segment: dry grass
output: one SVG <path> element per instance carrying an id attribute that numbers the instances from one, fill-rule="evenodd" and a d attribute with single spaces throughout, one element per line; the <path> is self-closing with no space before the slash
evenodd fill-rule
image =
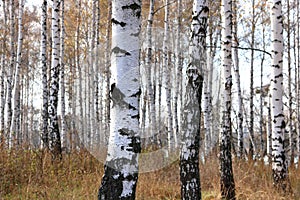
<path id="1" fill-rule="evenodd" d="M 41 152 L 23 151 L 14 151 L 8 152 L 0 149 L 0 199 L 60 199 L 64 200 L 75 199 L 97 199 L 97 193 L 103 172 L 103 165 L 96 160 L 87 152 L 75 152 L 68 155 L 64 155 L 62 162 L 55 164 L 51 163 L 51 158 L 49 154 Z M 261 163 L 240 161 L 234 163 L 234 170 L 237 198 L 242 200 L 251 199 L 277 200 L 282 199 L 300 199 L 300 169 L 290 169 L 290 178 L 294 193 L 294 196 L 288 196 L 280 193 L 273 188 L 270 166 L 265 166 Z M 153 200 L 157 199 L 170 200 L 180 199 L 179 165 L 178 161 L 165 168 L 158 171 L 140 174 L 137 190 L 137 200 Z M 205 165 L 201 165 L 201 173 L 202 193 L 203 199 L 220 199 L 219 186 L 218 162 L 215 156 L 208 158 Z"/>

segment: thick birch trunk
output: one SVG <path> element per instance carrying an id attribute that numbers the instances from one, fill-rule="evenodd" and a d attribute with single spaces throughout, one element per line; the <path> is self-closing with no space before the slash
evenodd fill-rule
<path id="1" fill-rule="evenodd" d="M 135 192 L 138 176 L 138 154 L 141 150 L 139 132 L 139 98 L 140 94 L 139 75 L 139 52 L 140 46 L 139 41 L 139 37 L 141 22 L 141 0 L 123 0 L 125 1 L 112 0 L 112 49 L 111 62 L 112 66 L 111 95 L 112 102 L 111 109 L 111 122 L 109 143 L 108 150 L 108 154 L 105 165 L 105 171 L 99 191 L 98 196 L 98 200 L 135 199 Z"/>
<path id="2" fill-rule="evenodd" d="M 220 163 L 220 176 L 221 190 L 222 198 L 231 200 L 235 198 L 235 185 L 233 175 L 232 163 L 231 146 L 231 106 L 232 102 L 231 98 L 232 78 L 231 72 L 232 58 L 231 54 L 232 36 L 232 10 L 231 6 L 232 2 L 231 0 L 222 0 L 221 8 L 222 18 L 222 35 L 221 43 L 222 53 L 221 51 L 223 72 L 224 77 L 223 88 L 224 92 L 223 97 L 223 122 L 219 140 L 220 144 L 220 157 L 219 155 Z"/>
<path id="3" fill-rule="evenodd" d="M 199 166 L 200 131 L 201 107 L 201 99 L 203 83 L 203 70 L 206 66 L 206 40 L 207 18 L 209 10 L 208 5 L 208 1 L 204 0 L 195 0 L 193 4 L 193 11 L 191 27 L 189 50 L 189 64 L 186 70 L 185 85 L 184 92 L 183 131 L 186 131 L 182 133 L 182 145 L 180 159 L 180 169 L 181 191 L 182 199 L 201 199 L 201 190 Z"/>
<path id="4" fill-rule="evenodd" d="M 283 75 L 282 71 L 283 67 L 282 60 L 283 62 L 283 30 L 282 7 L 281 0 L 272 0 L 271 3 L 271 27 L 272 33 L 271 37 L 272 45 L 272 69 L 273 67 L 271 83 L 272 99 L 272 163 L 273 179 L 275 187 L 282 188 L 280 189 L 284 190 L 288 189 L 288 178 L 286 158 L 284 144 L 285 123 L 284 119 L 283 108 L 283 103 L 282 99 L 283 95 Z"/>
<path id="5" fill-rule="evenodd" d="M 60 49 L 59 51 L 60 46 L 60 42 L 59 21 L 59 15 L 60 5 L 58 0 L 52 0 L 53 5 L 52 6 L 52 27 L 51 25 L 52 33 L 52 45 L 51 78 L 50 90 L 49 109 L 49 117 L 50 121 L 49 130 L 49 147 L 54 159 L 61 157 L 61 142 L 59 129 L 57 109 L 58 107 L 58 103 L 59 81 L 59 73 L 60 65 L 59 61 Z"/>

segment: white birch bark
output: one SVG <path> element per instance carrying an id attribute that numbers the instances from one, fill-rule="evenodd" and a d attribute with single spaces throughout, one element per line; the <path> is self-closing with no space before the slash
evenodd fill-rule
<path id="1" fill-rule="evenodd" d="M 60 49 L 60 42 L 59 21 L 59 17 L 60 5 L 58 0 L 52 0 L 52 23 L 51 27 L 52 35 L 52 42 L 51 73 L 51 77 L 49 105 L 49 117 L 50 121 L 49 128 L 49 148 L 52 153 L 54 158 L 59 158 L 61 155 L 61 144 L 59 128 L 57 111 L 58 105 L 59 80 L 59 73 L 60 65 L 59 61 Z"/>
<path id="2" fill-rule="evenodd" d="M 236 82 L 237 91 L 238 105 L 238 132 L 238 149 L 237 154 L 238 158 L 242 158 L 243 156 L 244 147 L 243 130 L 243 102 L 241 90 L 241 85 L 239 67 L 239 63 L 238 48 L 234 48 L 233 47 L 233 52 L 232 57 L 233 55 L 233 61 L 234 71 Z M 237 32 L 238 34 L 237 15 L 237 0 L 233 0 L 233 37 L 232 44 L 234 47 L 238 47 L 239 44 L 238 39 Z"/>
<path id="3" fill-rule="evenodd" d="M 169 52 L 169 47 L 168 43 L 169 39 L 169 0 L 165 0 L 165 7 L 164 24 L 164 28 L 163 49 L 163 77 L 164 83 L 163 81 L 165 91 L 166 99 L 166 123 L 168 139 L 168 148 L 171 149 L 174 142 L 173 129 L 173 119 L 171 105 L 171 88 L 170 79 L 171 73 L 170 73 Z"/>
<path id="4" fill-rule="evenodd" d="M 85 144 L 85 138 L 84 136 L 85 132 L 85 128 L 84 123 L 85 125 L 83 106 L 83 83 L 82 85 L 83 79 L 82 72 L 82 68 L 80 65 L 80 28 L 81 22 L 80 24 L 81 19 L 80 15 L 81 9 L 81 0 L 77 0 L 76 2 L 77 6 L 76 26 L 75 41 L 75 62 L 76 68 L 78 72 L 79 83 L 79 89 L 78 87 L 79 93 L 79 106 L 80 126 L 80 130 L 79 135 L 82 144 Z"/>
<path id="5" fill-rule="evenodd" d="M 283 110 L 283 103 L 282 99 L 283 95 L 283 71 L 282 73 L 283 65 L 283 32 L 282 5 L 281 0 L 271 0 L 271 27 L 272 35 L 271 33 L 272 49 L 272 77 L 271 81 L 272 101 L 272 161 L 273 180 L 275 186 L 285 190 L 287 189 L 287 182 L 288 177 L 287 168 L 286 158 L 284 144 L 284 140 L 285 124 Z"/>
<path id="6" fill-rule="evenodd" d="M 179 129 L 181 126 L 181 120 L 179 116 L 181 112 L 181 103 L 180 98 L 177 98 L 182 96 L 182 63 L 181 40 L 182 22 L 181 24 L 182 18 L 182 0 L 177 0 L 177 24 L 176 28 L 177 28 L 176 32 L 175 57 L 175 69 L 174 71 L 176 79 L 176 85 L 174 89 L 174 126 L 173 131 L 174 129 L 174 135 L 179 136 Z M 174 147 L 176 147 L 179 142 L 178 140 Z"/>
<path id="7" fill-rule="evenodd" d="M 232 163 L 231 146 L 231 107 L 232 101 L 231 97 L 232 79 L 231 69 L 232 61 L 231 49 L 232 45 L 232 7 L 231 9 L 232 1 L 230 0 L 222 0 L 221 7 L 222 23 L 222 27 L 221 50 L 222 48 L 221 57 L 221 63 L 223 70 L 223 95 L 223 116 L 222 127 L 220 133 L 219 143 L 220 147 L 220 157 L 219 155 L 220 163 L 220 174 L 221 192 L 222 198 L 227 199 L 235 199 L 235 185 L 233 175 Z"/>
<path id="8" fill-rule="evenodd" d="M 0 95 L 1 100 L 0 101 L 0 126 L 1 138 L 5 140 L 8 139 L 6 134 L 5 127 L 5 95 L 5 75 L 6 77 L 5 70 L 6 72 L 5 67 L 6 61 L 5 63 L 6 58 L 4 53 L 2 53 L 1 56 L 1 64 L 0 91 L 1 92 Z M 6 43 L 7 41 L 7 18 L 6 3 L 4 0 L 2 3 L 4 23 L 4 29 L 3 27 L 4 33 L 2 43 L 2 49 L 6 49 L 7 47 Z"/>
<path id="9" fill-rule="evenodd" d="M 21 0 L 19 2 L 19 6 L 18 27 L 18 33 L 17 54 L 16 63 L 15 67 L 14 84 L 12 95 L 13 95 L 12 102 L 13 113 L 12 114 L 12 118 L 10 130 L 10 139 L 16 139 L 17 145 L 21 144 L 20 143 L 20 114 L 21 110 L 20 106 L 20 75 L 21 63 L 22 53 L 23 33 L 23 21 L 22 23 L 23 17 L 23 12 L 24 2 L 25 1 Z M 10 147 L 14 146 L 13 145 L 12 141 L 10 141 Z"/>
<path id="10" fill-rule="evenodd" d="M 41 59 L 42 77 L 43 92 L 42 99 L 43 97 L 42 112 L 42 123 L 41 138 L 43 143 L 43 147 L 49 148 L 48 139 L 48 89 L 48 78 L 47 73 L 48 69 L 47 62 L 47 0 L 43 0 L 42 7 L 41 6 L 42 11 L 41 20 L 41 47 L 40 51 L 41 51 L 40 55 Z"/>
<path id="11" fill-rule="evenodd" d="M 64 51 L 64 44 L 65 34 L 64 15 L 64 0 L 60 0 L 61 12 L 60 34 L 60 77 L 61 99 L 60 98 L 61 108 L 61 143 L 62 147 L 67 147 L 67 143 L 66 139 L 67 129 L 65 115 L 65 70 Z M 72 97 L 75 98 L 75 97 L 76 96 Z"/>
<path id="12" fill-rule="evenodd" d="M 138 176 L 138 154 L 141 150 L 139 131 L 139 98 L 140 94 L 139 75 L 139 50 L 140 48 L 139 37 L 141 22 L 141 0 L 126 0 L 122 1 L 116 0 L 112 0 L 112 43 L 111 66 L 112 71 L 111 84 L 111 117 L 110 134 L 108 150 L 105 166 L 105 171 L 99 191 L 98 196 L 98 200 L 134 199 Z"/>
<path id="13" fill-rule="evenodd" d="M 106 27 L 106 33 L 105 56 L 105 71 L 106 81 L 105 79 L 106 85 L 105 84 L 106 89 L 105 100 L 104 119 L 105 129 L 104 127 L 105 138 L 108 138 L 109 129 L 110 119 L 110 100 L 109 96 L 110 84 L 110 73 L 111 75 L 110 68 L 110 49 L 109 51 L 110 45 L 111 22 L 110 24 L 111 17 L 111 8 L 112 10 L 111 0 L 107 0 L 108 6 L 107 22 Z"/>
<path id="14" fill-rule="evenodd" d="M 11 143 L 13 139 L 12 136 L 11 132 L 10 134 L 10 130 L 12 119 L 12 96 L 13 76 L 13 71 L 15 64 L 15 25 L 14 4 L 14 0 L 10 0 L 10 65 L 8 70 L 7 79 L 7 96 L 6 100 L 7 102 L 7 119 L 8 139 L 8 144 L 9 148 L 11 147 Z"/>
<path id="15" fill-rule="evenodd" d="M 148 15 L 146 39 L 146 55 L 145 62 L 147 70 L 146 77 L 147 75 L 147 83 L 148 101 L 150 109 L 148 110 L 150 117 L 149 124 L 151 124 L 150 131 L 150 137 L 152 138 L 155 133 L 156 129 L 155 101 L 152 80 L 153 65 L 152 62 L 152 30 L 153 24 L 154 10 L 154 6 L 155 0 L 150 0 L 149 12 Z"/>
<path id="16" fill-rule="evenodd" d="M 186 72 L 186 76 L 184 80 L 184 98 L 182 140 L 182 144 L 180 158 L 180 169 L 181 191 L 181 199 L 201 199 L 201 190 L 199 166 L 200 131 L 201 107 L 201 99 L 204 75 L 203 71 L 206 66 L 206 40 L 207 18 L 209 10 L 208 5 L 208 1 L 204 0 L 194 0 L 193 4 L 193 8 L 191 28 L 189 48 L 189 63 Z"/>

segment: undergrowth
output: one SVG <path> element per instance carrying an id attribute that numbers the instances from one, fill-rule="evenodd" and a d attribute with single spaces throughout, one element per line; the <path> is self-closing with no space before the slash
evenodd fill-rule
<path id="1" fill-rule="evenodd" d="M 103 173 L 103 165 L 86 151 L 76 152 L 63 155 L 62 162 L 51 163 L 51 156 L 48 152 L 36 151 L 12 150 L 8 152 L 7 150 L 0 150 L 0 199 L 57 199 L 65 200 L 74 199 L 97 199 L 97 194 Z M 267 200 L 300 199 L 300 169 L 290 168 L 289 175 L 294 194 L 290 195 L 282 194 L 274 189 L 272 183 L 272 176 L 270 166 L 266 166 L 260 162 L 253 162 L 239 161 L 235 160 L 233 165 L 237 199 L 262 199 Z M 179 161 L 175 161 L 174 163 L 158 171 L 145 173 L 140 174 L 137 189 L 137 200 L 175 200 L 180 199 Z M 206 163 L 200 165 L 201 177 L 202 197 L 207 200 L 220 199 L 218 163 L 216 156 L 212 156 L 208 158 Z"/>

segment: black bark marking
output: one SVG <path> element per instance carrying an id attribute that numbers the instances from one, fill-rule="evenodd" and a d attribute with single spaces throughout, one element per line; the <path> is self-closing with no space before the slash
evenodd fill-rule
<path id="1" fill-rule="evenodd" d="M 121 49 L 118 47 L 114 47 L 112 50 L 113 53 L 118 54 L 123 54 L 127 56 L 130 56 L 132 54 L 130 53 L 125 50 Z"/>
<path id="2" fill-rule="evenodd" d="M 111 19 L 112 23 L 119 25 L 122 27 L 125 27 L 127 24 L 124 22 L 120 22 L 113 18 Z"/>

